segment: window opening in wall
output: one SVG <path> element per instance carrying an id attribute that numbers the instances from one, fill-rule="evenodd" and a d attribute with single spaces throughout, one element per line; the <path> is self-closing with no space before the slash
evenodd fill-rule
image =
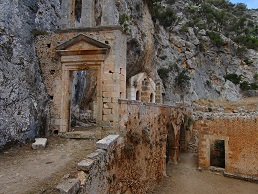
<path id="1" fill-rule="evenodd" d="M 150 102 L 153 102 L 153 93 L 151 93 L 150 96 Z"/>
<path id="2" fill-rule="evenodd" d="M 140 95 L 139 97 L 140 94 L 138 90 L 136 93 L 136 100 L 140 100 Z"/>
<path id="3" fill-rule="evenodd" d="M 213 140 L 215 141 L 211 142 L 210 149 L 210 166 L 218 167 L 223 168 L 225 168 L 225 141 L 223 140 Z"/>
<path id="4" fill-rule="evenodd" d="M 70 123 L 71 131 L 81 131 L 96 124 L 96 98 L 97 78 L 96 71 L 84 70 L 80 71 L 71 71 L 72 81 L 71 87 L 71 91 L 70 116 Z"/>
<path id="5" fill-rule="evenodd" d="M 82 11 L 82 0 L 75 0 L 75 17 L 78 22 L 80 22 Z"/>

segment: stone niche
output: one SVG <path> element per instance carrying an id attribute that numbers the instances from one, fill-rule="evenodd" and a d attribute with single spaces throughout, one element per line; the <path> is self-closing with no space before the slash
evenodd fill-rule
<path id="1" fill-rule="evenodd" d="M 149 103 L 156 103 L 154 102 L 160 103 L 160 97 L 158 97 L 158 101 L 156 101 L 156 95 L 161 96 L 158 94 L 162 91 L 156 85 L 154 81 L 150 78 L 148 77 L 147 73 L 140 73 L 132 77 L 128 80 L 127 87 L 127 99 L 130 100 L 135 100 Z"/>
<path id="2" fill-rule="evenodd" d="M 98 27 L 86 29 L 61 30 L 47 35 L 38 36 L 35 41 L 37 54 L 42 72 L 43 80 L 51 100 L 50 105 L 50 113 L 51 120 L 50 127 L 53 131 L 62 132 L 66 132 L 70 130 L 71 122 L 71 89 L 73 77 L 73 72 L 83 70 L 94 72 L 96 83 L 96 89 L 94 111 L 96 120 L 96 124 L 106 131 L 112 130 L 116 132 L 118 124 L 118 98 L 126 98 L 126 37 L 123 33 L 120 27 Z"/>

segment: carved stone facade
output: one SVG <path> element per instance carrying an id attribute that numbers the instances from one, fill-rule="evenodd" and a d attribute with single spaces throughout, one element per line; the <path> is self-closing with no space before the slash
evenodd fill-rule
<path id="1" fill-rule="evenodd" d="M 60 31 L 46 35 L 37 37 L 36 42 L 36 48 L 43 76 L 43 80 L 46 85 L 48 93 L 52 99 L 50 108 L 51 120 L 51 128 L 60 132 L 65 132 L 69 131 L 70 123 L 70 111 L 72 72 L 79 70 L 88 70 L 95 71 L 97 76 L 96 113 L 96 119 L 97 125 L 101 126 L 105 129 L 111 129 L 116 128 L 118 121 L 118 99 L 125 98 L 126 92 L 126 37 L 119 27 L 98 27 L 82 30 L 78 30 Z"/>
<path id="2" fill-rule="evenodd" d="M 132 100 L 138 100 L 138 101 L 155 103 L 156 101 L 156 96 L 159 91 L 160 93 L 160 89 L 156 91 L 156 85 L 154 81 L 146 75 L 148 74 L 146 73 L 140 73 L 130 78 L 127 85 L 127 99 Z M 159 103 L 160 103 L 160 101 L 156 102 Z"/>

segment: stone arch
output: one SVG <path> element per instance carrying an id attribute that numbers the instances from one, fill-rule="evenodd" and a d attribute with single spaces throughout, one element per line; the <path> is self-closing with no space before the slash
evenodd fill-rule
<path id="1" fill-rule="evenodd" d="M 140 100 L 140 93 L 138 89 L 136 92 L 136 100 Z"/>
<path id="2" fill-rule="evenodd" d="M 167 126 L 168 133 L 167 134 L 166 154 L 166 163 L 168 163 L 170 158 L 172 161 L 173 162 L 177 162 L 177 153 L 176 155 L 177 145 L 176 140 L 175 129 L 173 127 L 172 123 L 169 123 Z"/>
<path id="3" fill-rule="evenodd" d="M 152 92 L 150 95 L 150 101 L 152 104 L 153 100 L 154 97 Z"/>
<path id="4" fill-rule="evenodd" d="M 156 85 L 154 81 L 150 78 L 148 77 L 147 73 L 143 72 L 145 73 L 140 73 L 132 77 L 128 80 L 127 91 L 127 98 L 130 100 L 139 100 L 143 102 L 151 102 L 155 103 Z M 136 94 L 138 90 L 139 92 L 139 98 L 136 98 Z M 152 93 L 152 100 L 150 99 L 151 95 Z"/>

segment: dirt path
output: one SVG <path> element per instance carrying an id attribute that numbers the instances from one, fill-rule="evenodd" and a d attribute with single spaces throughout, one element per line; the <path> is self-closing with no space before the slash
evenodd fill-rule
<path id="1" fill-rule="evenodd" d="M 208 171 L 201 171 L 197 170 L 197 155 L 190 153 L 182 153 L 180 156 L 181 161 L 177 164 L 169 164 L 167 168 L 167 173 L 168 177 L 164 178 L 160 185 L 150 194 L 207 194 L 205 193 L 214 194 L 258 194 L 258 184 L 248 182 L 240 180 L 225 177 L 217 173 L 212 172 Z"/>
<path id="2" fill-rule="evenodd" d="M 0 154 L 0 194 L 5 194 L 42 193 L 46 194 L 47 193 L 51 194 L 56 193 L 54 189 L 57 184 L 65 177 L 75 177 L 77 173 L 76 168 L 77 163 L 94 149 L 95 142 L 88 140 L 74 140 L 62 139 L 56 136 L 55 136 L 48 139 L 48 144 L 45 150 L 31 150 L 31 144 L 25 145 L 21 147 L 16 147 Z"/>

